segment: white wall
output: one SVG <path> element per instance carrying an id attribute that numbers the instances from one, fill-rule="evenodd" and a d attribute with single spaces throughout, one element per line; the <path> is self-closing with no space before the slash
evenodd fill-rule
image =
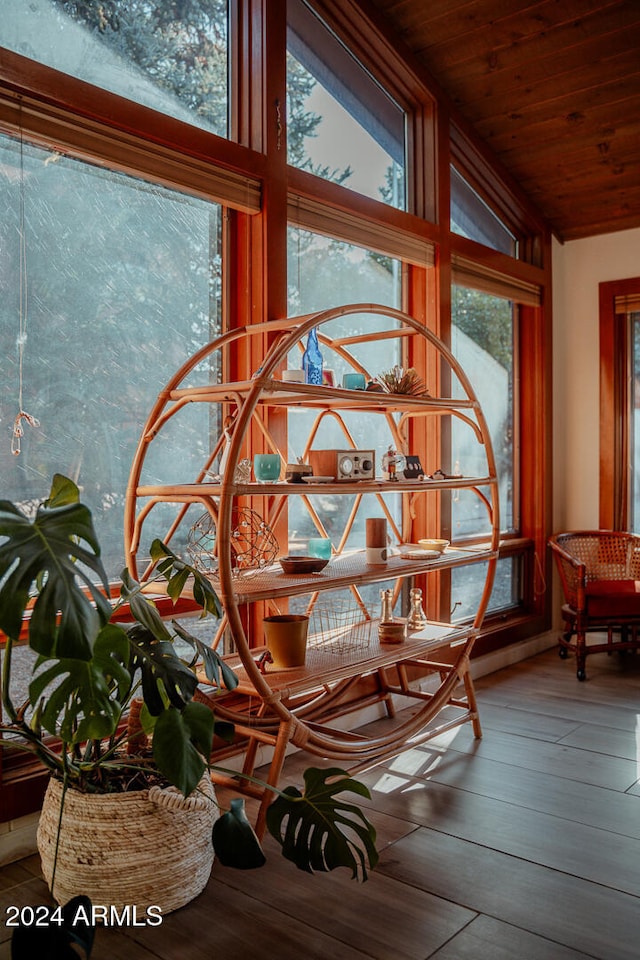
<path id="1" fill-rule="evenodd" d="M 562 244 L 553 243 L 553 303 L 554 503 L 553 531 L 595 528 L 599 525 L 599 320 L 598 284 L 602 282 L 640 276 L 640 228 Z"/>

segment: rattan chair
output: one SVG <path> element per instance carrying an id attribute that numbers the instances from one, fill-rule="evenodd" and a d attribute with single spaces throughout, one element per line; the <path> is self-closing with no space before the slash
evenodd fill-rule
<path id="1" fill-rule="evenodd" d="M 559 640 L 559 655 L 565 659 L 570 651 L 575 652 L 578 680 L 586 680 L 585 659 L 592 653 L 635 650 L 639 647 L 638 630 L 640 623 L 640 536 L 625 532 L 599 531 L 578 531 L 557 534 L 549 539 L 549 545 L 555 558 L 564 596 L 562 611 L 565 631 Z M 593 631 L 606 632 L 606 642 L 587 642 L 587 633 Z"/>

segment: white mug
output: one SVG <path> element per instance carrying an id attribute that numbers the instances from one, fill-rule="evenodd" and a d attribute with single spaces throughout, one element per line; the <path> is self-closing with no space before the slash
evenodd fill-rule
<path id="1" fill-rule="evenodd" d="M 366 547 L 366 563 L 373 565 L 386 565 L 388 558 L 388 550 L 386 545 L 382 546 Z"/>

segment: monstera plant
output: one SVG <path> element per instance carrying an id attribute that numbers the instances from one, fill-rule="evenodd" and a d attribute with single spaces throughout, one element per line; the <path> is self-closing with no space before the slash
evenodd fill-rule
<path id="1" fill-rule="evenodd" d="M 158 783 L 173 785 L 185 798 L 199 791 L 210 770 L 213 736 L 233 737 L 231 725 L 216 722 L 210 705 L 196 699 L 198 669 L 216 691 L 232 690 L 238 681 L 219 654 L 178 624 L 163 620 L 148 593 L 124 571 L 116 598 L 100 559 L 100 549 L 89 509 L 80 502 L 77 486 L 67 478 L 56 474 L 48 497 L 30 517 L 11 501 L 0 501 L 0 629 L 6 638 L 2 657 L 2 733 L 11 735 L 4 747 L 34 753 L 63 789 L 63 796 L 122 794 Z M 267 828 L 279 842 L 285 856 L 306 872 L 347 866 L 355 877 L 366 879 L 368 868 L 376 864 L 375 831 L 358 806 L 344 800 L 344 792 L 368 797 L 367 788 L 340 770 L 307 769 L 304 789 L 277 790 L 268 814 Z M 221 615 L 218 598 L 209 581 L 157 539 L 151 546 L 154 575 L 174 602 L 182 595 L 187 584 L 203 615 Z M 213 845 L 221 863 L 242 867 L 258 866 L 264 862 L 263 852 L 238 800 L 213 825 Z M 24 636 L 36 656 L 25 702 L 16 702 L 11 660 Z M 139 712 L 138 726 L 126 721 Z"/>

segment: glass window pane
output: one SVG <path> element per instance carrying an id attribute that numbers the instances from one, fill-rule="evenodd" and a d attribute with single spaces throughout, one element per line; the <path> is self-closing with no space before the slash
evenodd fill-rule
<path id="1" fill-rule="evenodd" d="M 517 256 L 518 251 L 516 238 L 482 199 L 455 169 L 451 166 L 451 230 L 460 235 L 476 241 L 513 257 Z"/>
<path id="2" fill-rule="evenodd" d="M 453 622 L 462 622 L 472 620 L 476 613 L 482 597 L 487 573 L 486 564 L 481 563 L 455 568 L 451 572 L 451 618 Z M 493 587 L 487 610 L 487 615 L 515 607 L 521 603 L 519 588 L 521 581 L 521 560 L 517 557 L 507 557 L 498 561 Z"/>
<path id="3" fill-rule="evenodd" d="M 150 4 L 144 0 L 31 0 L 4 4 L 0 21 L 0 45 L 60 71 L 168 115 L 222 136 L 227 136 L 228 90 L 227 45 L 228 19 L 227 0 L 181 0 L 180 4 L 165 2 Z"/>
<path id="4" fill-rule="evenodd" d="M 289 315 L 295 316 L 350 303 L 378 303 L 400 308 L 401 292 L 401 261 L 352 244 L 327 237 L 307 230 L 290 227 L 288 234 L 288 255 L 287 274 Z M 370 317 L 371 323 L 378 323 L 384 328 L 390 322 L 383 318 Z M 348 317 L 348 323 L 355 323 L 355 318 Z"/>
<path id="5" fill-rule="evenodd" d="M 631 413 L 629 420 L 631 429 L 629 462 L 630 466 L 631 506 L 632 517 L 629 529 L 635 532 L 640 532 L 640 311 L 633 311 L 628 314 L 628 321 L 631 325 L 632 343 L 632 371 L 630 397 Z"/>
<path id="6" fill-rule="evenodd" d="M 299 315 L 349 302 L 376 302 L 399 307 L 401 292 L 401 271 L 399 262 L 362 248 L 291 227 L 289 234 L 289 314 Z M 357 336 L 366 332 L 372 335 L 366 343 L 350 345 L 348 349 L 372 377 L 401 362 L 399 339 L 375 340 L 376 331 L 393 328 L 395 324 L 386 318 L 364 313 L 336 319 L 322 326 L 319 333 L 334 336 Z M 390 442 L 390 433 L 382 420 L 376 420 L 372 429 L 372 415 L 354 411 L 343 414 L 341 421 L 332 414 L 324 418 L 312 445 L 313 449 L 355 449 L 374 450 L 378 477 L 381 470 L 381 459 Z M 355 498 L 352 494 L 308 497 L 336 547 L 345 532 Z M 291 406 L 288 412 L 288 460 L 293 463 L 304 453 L 317 412 Z M 300 497 L 290 497 L 289 502 L 289 548 L 294 552 L 303 552 L 309 537 L 317 536 L 316 525 Z M 352 527 L 346 539 L 346 548 L 363 549 L 365 541 L 365 520 L 367 516 L 382 516 L 382 508 L 374 495 L 363 496 Z M 343 374 L 354 368 L 325 344 L 321 344 L 325 369 L 332 369 L 336 383 L 341 383 Z M 385 498 L 392 516 L 399 522 L 402 501 L 398 494 L 388 494 Z M 379 584 L 374 589 L 365 592 L 374 610 L 379 601 Z M 288 359 L 289 367 L 300 367 L 301 355 L 297 350 Z"/>
<path id="7" fill-rule="evenodd" d="M 405 117 L 403 111 L 313 14 L 300 2 L 289 4 L 287 92 L 287 130 L 289 163 L 325 179 L 339 183 L 353 190 L 401 209 L 405 209 Z"/>
<path id="8" fill-rule="evenodd" d="M 25 504 L 46 496 L 54 471 L 70 476 L 80 487 L 84 501 L 92 509 L 110 576 L 117 577 L 123 566 L 123 502 L 130 466 L 143 425 L 161 388 L 182 362 L 219 330 L 221 209 L 210 203 L 38 149 L 4 137 L 0 141 L 0 204 L 4 214 L 0 221 L 0 349 L 4 364 L 0 387 L 0 470 L 4 497 Z M 211 433 L 218 435 L 206 405 L 192 404 L 188 419 L 180 424 L 192 439 L 178 448 L 192 451 L 194 476 L 203 461 Z M 148 460 L 144 482 L 178 480 L 188 474 L 190 464 L 177 464 L 169 430 L 154 445 L 154 461 Z M 20 408 L 39 420 L 40 427 L 25 426 L 19 456 L 11 455 L 11 429 Z"/>
<path id="9" fill-rule="evenodd" d="M 514 508 L 515 452 L 513 397 L 514 381 L 514 304 L 504 299 L 457 285 L 452 288 L 452 350 L 471 382 L 480 403 L 490 431 L 499 481 L 500 521 L 502 532 L 514 531 L 517 521 Z M 477 536 L 485 533 L 487 528 L 486 512 L 481 500 L 470 491 L 457 491 L 452 504 L 452 539 Z M 467 426 L 456 418 L 452 418 L 452 470 L 468 476 L 482 476 L 486 468 L 481 455 L 477 461 L 478 449 Z"/>

